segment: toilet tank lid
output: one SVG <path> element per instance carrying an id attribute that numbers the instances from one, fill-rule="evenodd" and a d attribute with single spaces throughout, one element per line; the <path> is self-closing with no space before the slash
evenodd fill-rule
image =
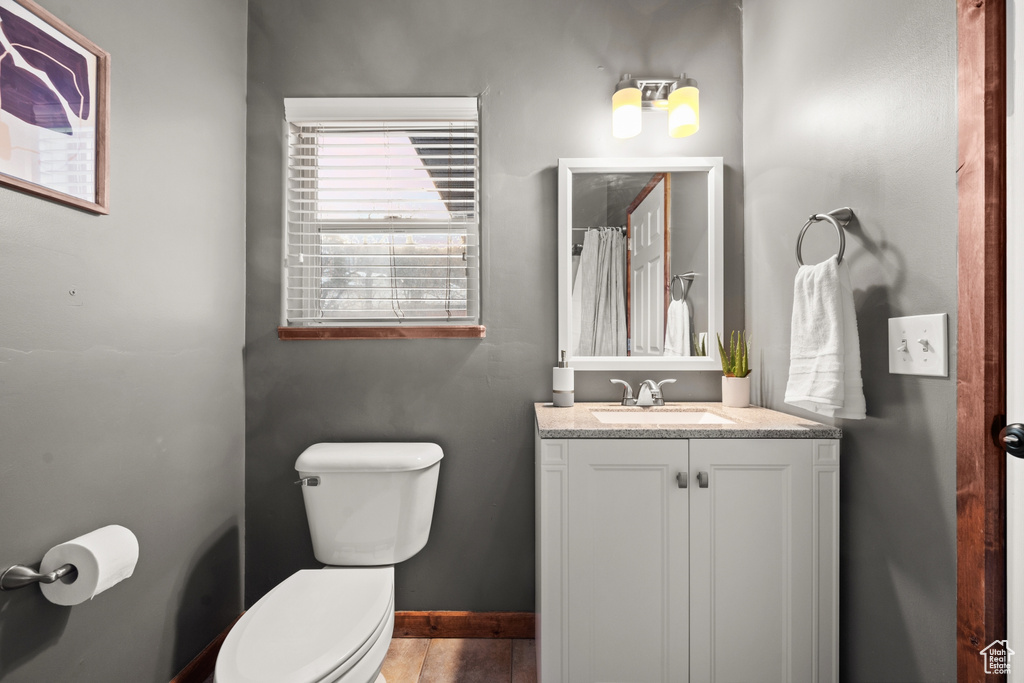
<path id="1" fill-rule="evenodd" d="M 300 473 L 311 474 L 327 472 L 350 471 L 412 471 L 426 468 L 440 461 L 444 455 L 438 444 L 428 443 L 374 443 L 319 443 L 311 445 L 297 459 L 295 467 Z"/>

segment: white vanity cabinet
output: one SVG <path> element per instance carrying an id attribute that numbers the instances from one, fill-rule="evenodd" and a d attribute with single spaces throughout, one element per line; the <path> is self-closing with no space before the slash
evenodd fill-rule
<path id="1" fill-rule="evenodd" d="M 647 682 L 784 681 L 836 682 L 838 659 L 838 440 L 810 438 L 633 439 L 613 438 L 543 438 L 537 433 L 537 590 L 539 675 L 541 683 Z"/>

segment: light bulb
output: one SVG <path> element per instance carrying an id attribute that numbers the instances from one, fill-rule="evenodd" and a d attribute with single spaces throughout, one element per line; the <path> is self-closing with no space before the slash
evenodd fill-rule
<path id="1" fill-rule="evenodd" d="M 699 130 L 699 91 L 695 80 L 683 78 L 669 95 L 668 102 L 668 120 L 670 136 L 676 138 L 690 136 Z"/>
<path id="2" fill-rule="evenodd" d="M 642 95 L 637 83 L 627 73 L 620 82 L 613 96 L 612 123 L 612 133 L 617 138 L 630 138 L 639 134 L 642 128 L 641 109 Z"/>

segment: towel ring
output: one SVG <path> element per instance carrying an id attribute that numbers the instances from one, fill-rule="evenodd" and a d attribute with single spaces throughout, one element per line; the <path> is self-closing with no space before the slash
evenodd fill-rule
<path id="1" fill-rule="evenodd" d="M 803 239 L 808 229 L 813 223 L 821 221 L 826 221 L 831 223 L 835 229 L 839 238 L 840 244 L 837 256 L 837 263 L 841 263 L 845 250 L 845 233 L 843 226 L 851 220 L 853 213 L 850 208 L 845 207 L 822 214 L 815 214 L 810 216 L 802 228 L 799 234 L 796 247 L 796 257 L 799 265 L 805 265 L 802 258 L 801 251 Z M 839 225 L 841 221 L 844 225 Z"/>
<path id="2" fill-rule="evenodd" d="M 680 301 L 685 300 L 695 275 L 695 272 L 689 272 L 682 275 L 674 275 L 670 283 L 670 296 L 673 301 Z M 674 293 L 674 285 L 679 281 L 681 288 L 681 295 L 679 299 L 676 299 Z"/>

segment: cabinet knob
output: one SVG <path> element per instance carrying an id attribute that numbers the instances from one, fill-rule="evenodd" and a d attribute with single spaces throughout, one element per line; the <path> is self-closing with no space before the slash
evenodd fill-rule
<path id="1" fill-rule="evenodd" d="M 709 476 L 707 472 L 701 471 L 697 473 L 697 477 L 699 488 L 708 488 L 709 484 Z"/>
<path id="2" fill-rule="evenodd" d="M 682 489 L 686 489 L 688 484 L 688 476 L 687 472 L 678 472 L 676 478 L 678 484 L 678 488 Z"/>

